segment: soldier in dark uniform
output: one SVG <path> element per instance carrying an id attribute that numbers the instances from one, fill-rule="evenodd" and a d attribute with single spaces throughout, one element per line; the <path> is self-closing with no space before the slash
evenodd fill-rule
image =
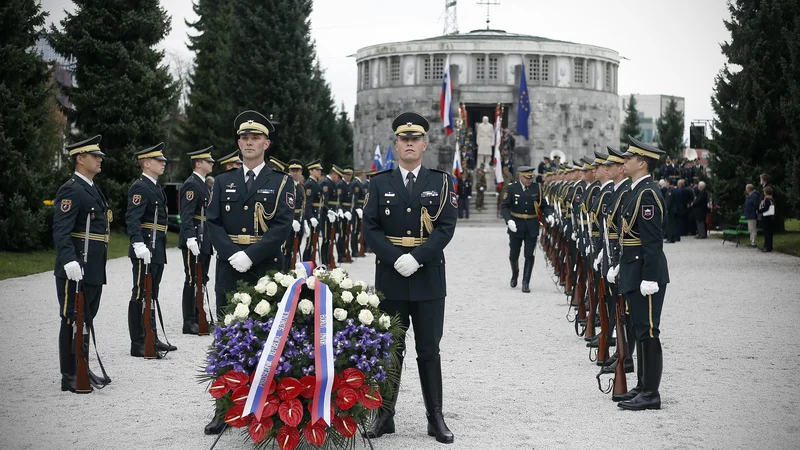
<path id="1" fill-rule="evenodd" d="M 325 218 L 320 255 L 321 262 L 329 268 L 335 267 L 335 259 L 330 259 L 331 251 L 330 246 L 335 244 L 335 224 L 338 219 L 339 201 L 336 184 L 340 181 L 343 174 L 343 170 L 334 164 L 330 171 L 320 183 L 323 199 L 323 205 Z"/>
<path id="2" fill-rule="evenodd" d="M 305 196 L 305 190 L 303 184 L 303 165 L 298 159 L 293 159 L 288 162 L 289 173 L 292 178 L 292 182 L 295 194 L 295 206 L 292 227 L 285 244 L 285 254 L 283 270 L 287 271 L 295 267 L 291 267 L 291 261 L 294 256 L 294 241 L 296 237 L 298 241 L 298 252 L 297 261 L 302 261 L 302 254 L 299 245 L 305 235 L 305 231 L 302 226 L 305 222 L 304 218 Z"/>
<path id="3" fill-rule="evenodd" d="M 469 199 L 471 199 L 472 189 L 472 181 L 467 178 L 467 171 L 462 172 L 457 185 L 459 209 L 458 210 L 458 219 L 464 218 L 469 219 Z"/>
<path id="4" fill-rule="evenodd" d="M 229 170 L 241 168 L 242 162 L 240 158 L 240 150 L 234 151 L 234 152 L 224 156 L 219 159 L 218 164 L 221 168 L 221 172 L 225 172 Z"/>
<path id="5" fill-rule="evenodd" d="M 220 262 L 216 268 L 220 274 L 215 289 L 218 316 L 227 304 L 226 294 L 234 289 L 239 279 L 253 284 L 269 270 L 280 270 L 282 263 L 281 247 L 290 231 L 295 203 L 294 192 L 291 177 L 284 172 L 275 171 L 265 165 L 264 156 L 270 145 L 269 135 L 274 131 L 274 125 L 257 111 L 245 111 L 237 116 L 234 123 L 243 160 L 243 167 L 225 172 L 217 176 L 208 213 L 208 228 Z M 214 418 L 205 428 L 205 434 L 219 434 L 226 425 L 221 411 L 217 411 Z"/>
<path id="6" fill-rule="evenodd" d="M 529 293 L 530 289 L 529 285 L 535 259 L 534 253 L 539 232 L 540 221 L 543 217 L 541 213 L 542 203 L 541 186 L 534 182 L 534 168 L 527 166 L 521 166 L 518 173 L 519 180 L 508 185 L 503 195 L 501 209 L 502 217 L 506 222 L 508 229 L 512 275 L 510 283 L 511 288 L 516 287 L 519 273 L 519 266 L 518 261 L 521 249 L 524 241 L 524 263 L 522 279 L 522 292 Z"/>
<path id="7" fill-rule="evenodd" d="M 75 321 L 74 301 L 77 282 L 81 281 L 84 295 L 84 333 L 93 333 L 93 321 L 98 311 L 103 287 L 106 282 L 107 244 L 109 236 L 109 226 L 112 216 L 105 197 L 92 178 L 100 172 L 104 155 L 99 146 L 101 135 L 66 146 L 75 169 L 74 175 L 58 189 L 54 202 L 53 235 L 57 255 L 54 272 L 61 321 L 58 344 L 62 391 L 76 392 L 75 380 L 77 364 L 73 341 Z M 89 381 L 94 388 L 101 388 L 111 382 L 103 369 L 103 378 L 99 377 L 89 370 Z M 88 253 L 84 255 L 87 219 L 89 223 L 89 242 Z M 84 335 L 84 353 L 88 354 L 88 335 Z"/>
<path id="8" fill-rule="evenodd" d="M 442 412 L 442 379 L 439 345 L 443 333 L 446 289 L 444 249 L 454 234 L 457 218 L 457 198 L 450 173 L 426 168 L 421 165 L 423 154 L 427 146 L 426 134 L 429 128 L 429 122 L 417 113 L 402 113 L 392 123 L 397 139 L 395 144 L 400 158 L 399 168 L 377 173 L 371 180 L 364 210 L 364 234 L 376 256 L 375 288 L 385 293 L 382 309 L 392 316 L 398 315 L 406 328 L 413 322 L 421 386 L 428 419 L 428 434 L 440 442 L 451 443 L 454 439 L 444 420 Z M 386 409 L 381 409 L 372 429 L 367 434 L 372 438 L 396 431 L 393 419 L 397 395 L 397 385 L 393 394 L 385 399 Z M 403 359 L 401 349 L 400 368 Z"/>
<path id="9" fill-rule="evenodd" d="M 363 218 L 363 209 L 364 199 L 366 192 L 363 188 L 363 183 L 361 179 L 364 175 L 365 170 L 359 169 L 354 171 L 354 176 L 350 184 L 354 211 L 351 230 L 351 254 L 354 258 L 358 256 L 359 252 L 359 243 L 361 230 L 361 226 Z"/>
<path id="10" fill-rule="evenodd" d="M 304 217 L 310 226 L 310 233 L 303 254 L 303 261 L 312 261 L 316 262 L 317 255 L 311 254 L 314 247 L 314 236 L 320 234 L 320 224 L 323 219 L 325 208 L 320 182 L 322 170 L 321 160 L 316 160 L 309 163 L 306 167 L 309 172 L 309 177 L 306 181 L 305 186 L 305 192 L 306 200 Z"/>
<path id="11" fill-rule="evenodd" d="M 352 221 L 353 197 L 350 184 L 353 174 L 353 167 L 344 167 L 342 178 L 337 184 L 337 194 L 339 202 L 337 215 L 339 216 L 338 229 L 338 238 L 336 244 L 337 254 L 338 258 L 337 262 L 341 263 L 348 262 L 345 255 L 348 253 L 347 244 L 347 236 L 350 231 L 350 226 Z"/>
<path id="12" fill-rule="evenodd" d="M 131 244 L 128 255 L 132 263 L 133 283 L 131 300 L 129 304 L 128 319 L 129 332 L 131 340 L 131 356 L 144 357 L 145 326 L 151 327 L 155 335 L 156 349 L 160 351 L 176 351 L 176 347 L 168 343 L 161 342 L 157 335 L 156 314 L 151 314 L 150 324 L 143 324 L 145 301 L 145 266 L 149 264 L 152 277 L 152 307 L 154 312 L 158 310 L 158 301 L 159 287 L 166 262 L 167 200 L 163 189 L 157 182 L 157 178 L 164 173 L 167 160 L 163 154 L 163 142 L 135 153 L 139 165 L 143 174 L 131 185 L 128 195 L 126 218 L 126 225 Z M 152 247 L 152 237 L 155 232 L 155 248 Z"/>
<path id="13" fill-rule="evenodd" d="M 196 291 L 198 281 L 203 286 L 207 285 L 209 267 L 211 259 L 212 245 L 205 226 L 206 212 L 210 196 L 210 190 L 206 182 L 206 178 L 211 172 L 215 162 L 211 154 L 211 146 L 202 150 L 189 153 L 191 168 L 193 172 L 181 186 L 179 195 L 181 224 L 179 242 L 179 247 L 182 251 L 185 277 L 182 298 L 183 324 L 182 334 L 198 334 L 198 314 L 205 314 L 204 310 L 199 312 L 196 307 Z M 203 270 L 203 280 L 195 280 L 196 272 L 195 268 L 198 258 Z M 202 233 L 202 241 L 199 240 Z"/>
<path id="14" fill-rule="evenodd" d="M 659 409 L 661 404 L 659 391 L 663 362 L 659 325 L 666 287 L 669 282 L 667 261 L 663 252 L 662 225 L 664 210 L 664 202 L 657 184 L 650 175 L 664 152 L 654 147 L 644 144 L 629 136 L 630 145 L 625 155 L 625 173 L 632 178 L 631 190 L 622 206 L 622 246 L 619 266 L 609 270 L 610 278 L 619 273 L 619 291 L 625 298 L 632 322 L 637 343 L 637 351 L 641 353 L 643 374 L 640 384 L 621 397 L 618 407 L 631 410 Z"/>
<path id="15" fill-rule="evenodd" d="M 366 179 L 363 184 L 362 190 L 366 201 L 366 195 L 368 192 L 371 178 L 378 172 L 375 171 L 369 171 L 364 174 Z M 372 251 L 368 241 L 364 237 L 364 242 L 365 252 L 371 253 Z M 362 233 L 363 231 L 363 225 L 362 227 Z M 363 222 L 363 215 L 362 220 Z"/>

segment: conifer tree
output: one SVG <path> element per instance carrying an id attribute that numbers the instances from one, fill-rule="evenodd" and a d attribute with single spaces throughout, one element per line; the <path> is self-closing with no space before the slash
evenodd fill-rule
<path id="1" fill-rule="evenodd" d="M 656 122 L 657 130 L 658 134 L 657 138 L 658 148 L 666 152 L 668 156 L 674 160 L 679 158 L 683 155 L 684 141 L 684 112 L 678 110 L 676 98 L 671 98 L 666 109 L 662 115 Z"/>
<path id="2" fill-rule="evenodd" d="M 620 138 L 622 150 L 628 148 L 628 140 L 627 138 L 629 135 L 637 139 L 641 138 L 641 129 L 639 123 L 639 115 L 636 106 L 637 102 L 633 94 L 631 94 L 628 101 L 628 104 L 626 108 L 626 117 L 621 129 Z"/>

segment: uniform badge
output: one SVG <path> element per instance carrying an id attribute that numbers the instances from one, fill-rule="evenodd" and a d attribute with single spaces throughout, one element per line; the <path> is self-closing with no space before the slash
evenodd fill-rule
<path id="1" fill-rule="evenodd" d="M 185 193 L 186 199 L 188 201 L 192 201 L 194 198 L 194 192 L 192 191 L 186 191 L 186 195 Z"/>
<path id="2" fill-rule="evenodd" d="M 654 206 L 652 205 L 643 205 L 642 208 L 642 217 L 646 220 L 651 220 L 654 216 Z"/>
<path id="3" fill-rule="evenodd" d="M 602 204 L 602 208 L 601 210 L 603 215 L 607 215 L 607 206 L 606 204 Z"/>
<path id="4" fill-rule="evenodd" d="M 580 203 L 581 201 L 581 196 L 580 194 L 575 196 L 575 202 Z"/>
<path id="5" fill-rule="evenodd" d="M 337 194 L 340 195 L 341 195 L 342 191 L 342 189 L 337 189 Z"/>
<path id="6" fill-rule="evenodd" d="M 507 199 L 508 195 L 508 192 L 504 192 L 503 197 L 504 200 Z"/>
<path id="7" fill-rule="evenodd" d="M 134 206 L 138 206 L 142 203 L 141 202 L 142 199 L 140 194 L 134 194 L 132 197 L 132 203 Z"/>
<path id="8" fill-rule="evenodd" d="M 457 195 L 456 193 L 451 191 L 450 194 L 450 203 L 453 207 L 457 209 L 458 207 L 458 200 Z"/>
<path id="9" fill-rule="evenodd" d="M 323 192 L 327 192 L 328 190 L 328 186 L 323 186 Z"/>
<path id="10" fill-rule="evenodd" d="M 360 188 L 356 187 L 354 188 L 355 192 L 360 192 Z"/>
<path id="11" fill-rule="evenodd" d="M 387 207 L 385 210 L 385 214 L 386 216 L 390 216 L 391 214 L 390 209 Z"/>
<path id="12" fill-rule="evenodd" d="M 295 202 L 294 201 L 294 194 L 290 193 L 291 192 L 286 192 L 286 203 L 288 207 L 294 209 Z"/>
<path id="13" fill-rule="evenodd" d="M 364 203 L 364 207 L 365 209 L 367 205 L 369 200 L 369 192 L 365 195 Z"/>
<path id="14" fill-rule="evenodd" d="M 68 212 L 71 208 L 73 202 L 69 199 L 62 199 L 60 207 L 61 211 L 64 213 Z"/>
<path id="15" fill-rule="evenodd" d="M 310 189 L 306 189 L 306 196 L 310 196 L 312 194 L 312 190 Z"/>
<path id="16" fill-rule="evenodd" d="M 225 187 L 227 187 L 227 189 L 234 189 L 236 188 L 235 183 L 231 183 Z"/>

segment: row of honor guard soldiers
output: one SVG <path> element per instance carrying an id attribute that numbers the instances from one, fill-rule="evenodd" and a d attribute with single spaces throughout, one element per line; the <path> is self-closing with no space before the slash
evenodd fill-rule
<path id="1" fill-rule="evenodd" d="M 596 151 L 593 158 L 585 158 L 546 172 L 541 187 L 532 189 L 531 200 L 525 199 L 520 192 L 525 171 L 521 170 L 521 181 L 511 185 L 504 195 L 503 214 L 508 223 L 511 242 L 512 287 L 516 287 L 518 246 L 514 242 L 522 229 L 526 230 L 532 225 L 543 228 L 541 243 L 546 258 L 569 301 L 576 333 L 584 338 L 592 359 L 601 368 L 596 378 L 602 392 L 613 392 L 612 398 L 620 408 L 631 410 L 659 409 L 661 404 L 659 389 L 663 363 L 659 325 L 666 287 L 669 282 L 668 266 L 662 247 L 664 204 L 661 192 L 651 175 L 664 152 L 628 136 L 629 147 L 624 153 L 608 146 L 607 153 Z M 544 221 L 518 214 L 530 204 L 543 213 Z M 637 385 L 628 390 L 624 373 L 637 372 Z M 604 374 L 615 374 L 605 389 L 599 377 Z M 529 257 L 527 234 L 525 234 L 526 263 Z M 523 289 L 529 280 L 523 271 Z M 635 370 L 632 356 L 636 353 Z M 522 219 L 524 228 L 517 225 Z"/>

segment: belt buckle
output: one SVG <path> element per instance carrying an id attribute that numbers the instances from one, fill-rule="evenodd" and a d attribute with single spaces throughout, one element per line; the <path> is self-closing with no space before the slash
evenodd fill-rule
<path id="1" fill-rule="evenodd" d="M 249 245 L 251 242 L 250 235 L 237 235 L 237 244 L 244 245 Z"/>
<path id="2" fill-rule="evenodd" d="M 401 245 L 404 247 L 415 247 L 415 238 L 413 237 L 402 237 L 401 240 Z"/>

